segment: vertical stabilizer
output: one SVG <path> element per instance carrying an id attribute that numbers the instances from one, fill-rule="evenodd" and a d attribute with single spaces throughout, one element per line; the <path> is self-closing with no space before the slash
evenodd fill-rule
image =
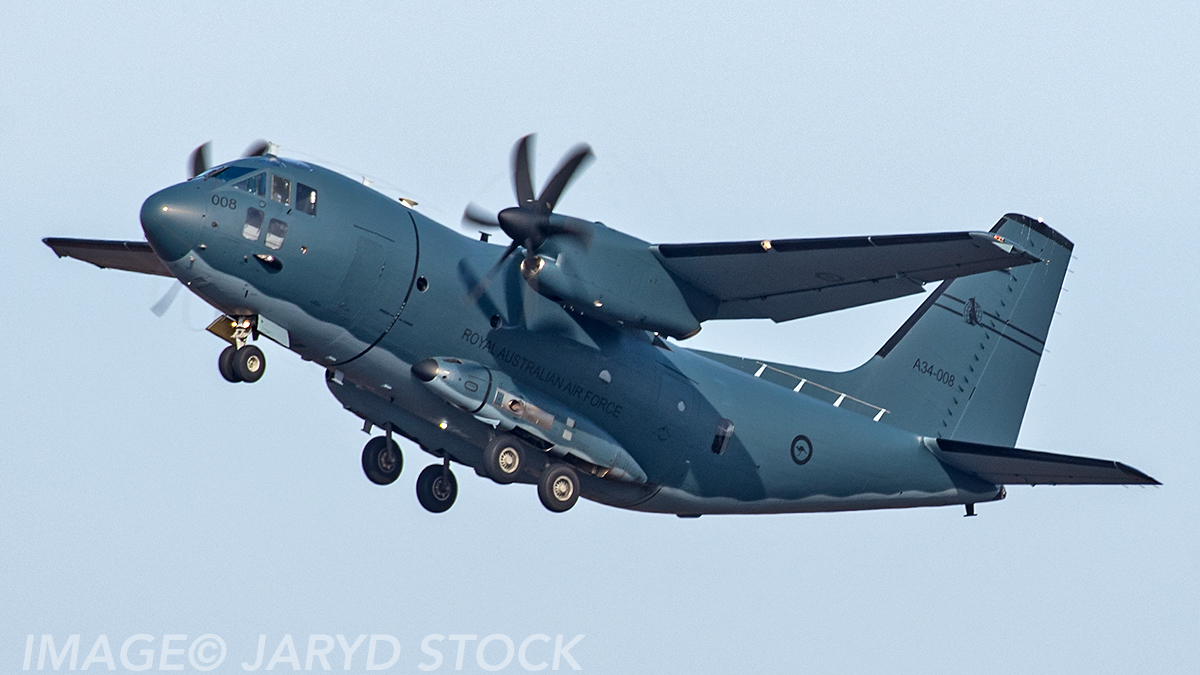
<path id="1" fill-rule="evenodd" d="M 1042 259 L 1042 263 L 944 281 L 867 364 L 838 376 L 839 384 L 859 397 L 889 409 L 885 422 L 920 434 L 1002 446 L 1015 445 L 1074 244 L 1038 220 L 1009 213 L 991 230 Z"/>

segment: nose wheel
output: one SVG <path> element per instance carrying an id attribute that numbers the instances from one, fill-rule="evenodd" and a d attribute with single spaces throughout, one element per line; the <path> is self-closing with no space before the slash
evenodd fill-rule
<path id="1" fill-rule="evenodd" d="M 441 464 L 435 464 L 427 467 L 419 474 L 416 484 L 416 492 L 419 503 L 427 510 L 434 513 L 442 513 L 449 509 L 453 504 L 456 498 L 458 489 L 456 480 L 448 466 Z"/>
<path id="2" fill-rule="evenodd" d="M 239 348 L 231 345 L 223 350 L 218 359 L 218 368 L 224 379 L 232 383 L 243 382 L 250 383 L 257 382 L 265 372 L 265 356 L 261 350 L 253 345 L 245 345 Z"/>

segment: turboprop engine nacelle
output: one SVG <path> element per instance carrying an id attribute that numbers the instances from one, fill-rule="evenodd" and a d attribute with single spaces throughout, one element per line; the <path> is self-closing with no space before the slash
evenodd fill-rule
<path id="1" fill-rule="evenodd" d="M 701 326 L 689 304 L 684 291 L 663 266 L 648 243 L 594 222 L 594 239 L 588 248 L 572 240 L 560 238 L 551 239 L 539 249 L 539 255 L 522 261 L 521 273 L 540 294 L 559 301 L 580 313 L 600 320 L 656 332 L 679 339 L 685 339 L 698 333 Z"/>
<path id="2" fill-rule="evenodd" d="M 423 359 L 412 366 L 413 375 L 450 404 L 475 415 L 479 420 L 507 431 L 517 427 L 551 445 L 549 452 L 559 455 L 570 455 L 597 467 L 597 475 L 629 482 L 643 483 L 647 480 L 646 474 L 622 446 L 604 431 L 589 421 L 563 412 L 561 408 L 544 397 L 535 395 L 536 403 L 506 374 L 474 362 L 448 357 Z"/>

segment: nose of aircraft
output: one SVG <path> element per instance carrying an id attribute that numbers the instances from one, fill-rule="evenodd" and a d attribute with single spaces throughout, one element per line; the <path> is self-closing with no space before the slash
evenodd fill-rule
<path id="1" fill-rule="evenodd" d="M 186 183 L 164 189 L 147 198 L 141 208 L 140 219 L 147 240 L 160 258 L 170 261 L 179 259 L 196 245 L 204 214 L 197 206 L 198 197 L 196 188 Z"/>

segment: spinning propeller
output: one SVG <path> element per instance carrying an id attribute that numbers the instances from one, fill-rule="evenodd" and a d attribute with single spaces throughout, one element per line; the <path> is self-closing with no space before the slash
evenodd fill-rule
<path id="1" fill-rule="evenodd" d="M 553 213 L 553 209 L 578 170 L 593 156 L 589 146 L 581 144 L 572 149 L 556 170 L 539 195 L 535 197 L 532 185 L 530 153 L 533 138 L 532 134 L 521 138 L 515 146 L 513 156 L 513 183 L 518 205 L 506 208 L 494 215 L 473 203 L 469 204 L 463 213 L 463 221 L 489 228 L 499 228 L 512 240 L 498 261 L 468 295 L 472 300 L 477 299 L 484 291 L 495 273 L 519 247 L 524 249 L 523 271 L 528 275 L 536 273 L 540 261 L 537 257 L 537 251 L 549 237 L 560 235 L 576 238 L 586 246 L 590 245 L 593 235 L 592 223 L 584 220 Z"/>
<path id="2" fill-rule="evenodd" d="M 211 166 L 210 155 L 211 142 L 206 142 L 199 146 L 191 153 L 188 164 L 189 170 L 189 178 L 194 178 L 208 170 Z M 272 144 L 264 140 L 258 140 L 248 147 L 242 156 L 247 157 L 262 156 L 270 153 Z"/>

